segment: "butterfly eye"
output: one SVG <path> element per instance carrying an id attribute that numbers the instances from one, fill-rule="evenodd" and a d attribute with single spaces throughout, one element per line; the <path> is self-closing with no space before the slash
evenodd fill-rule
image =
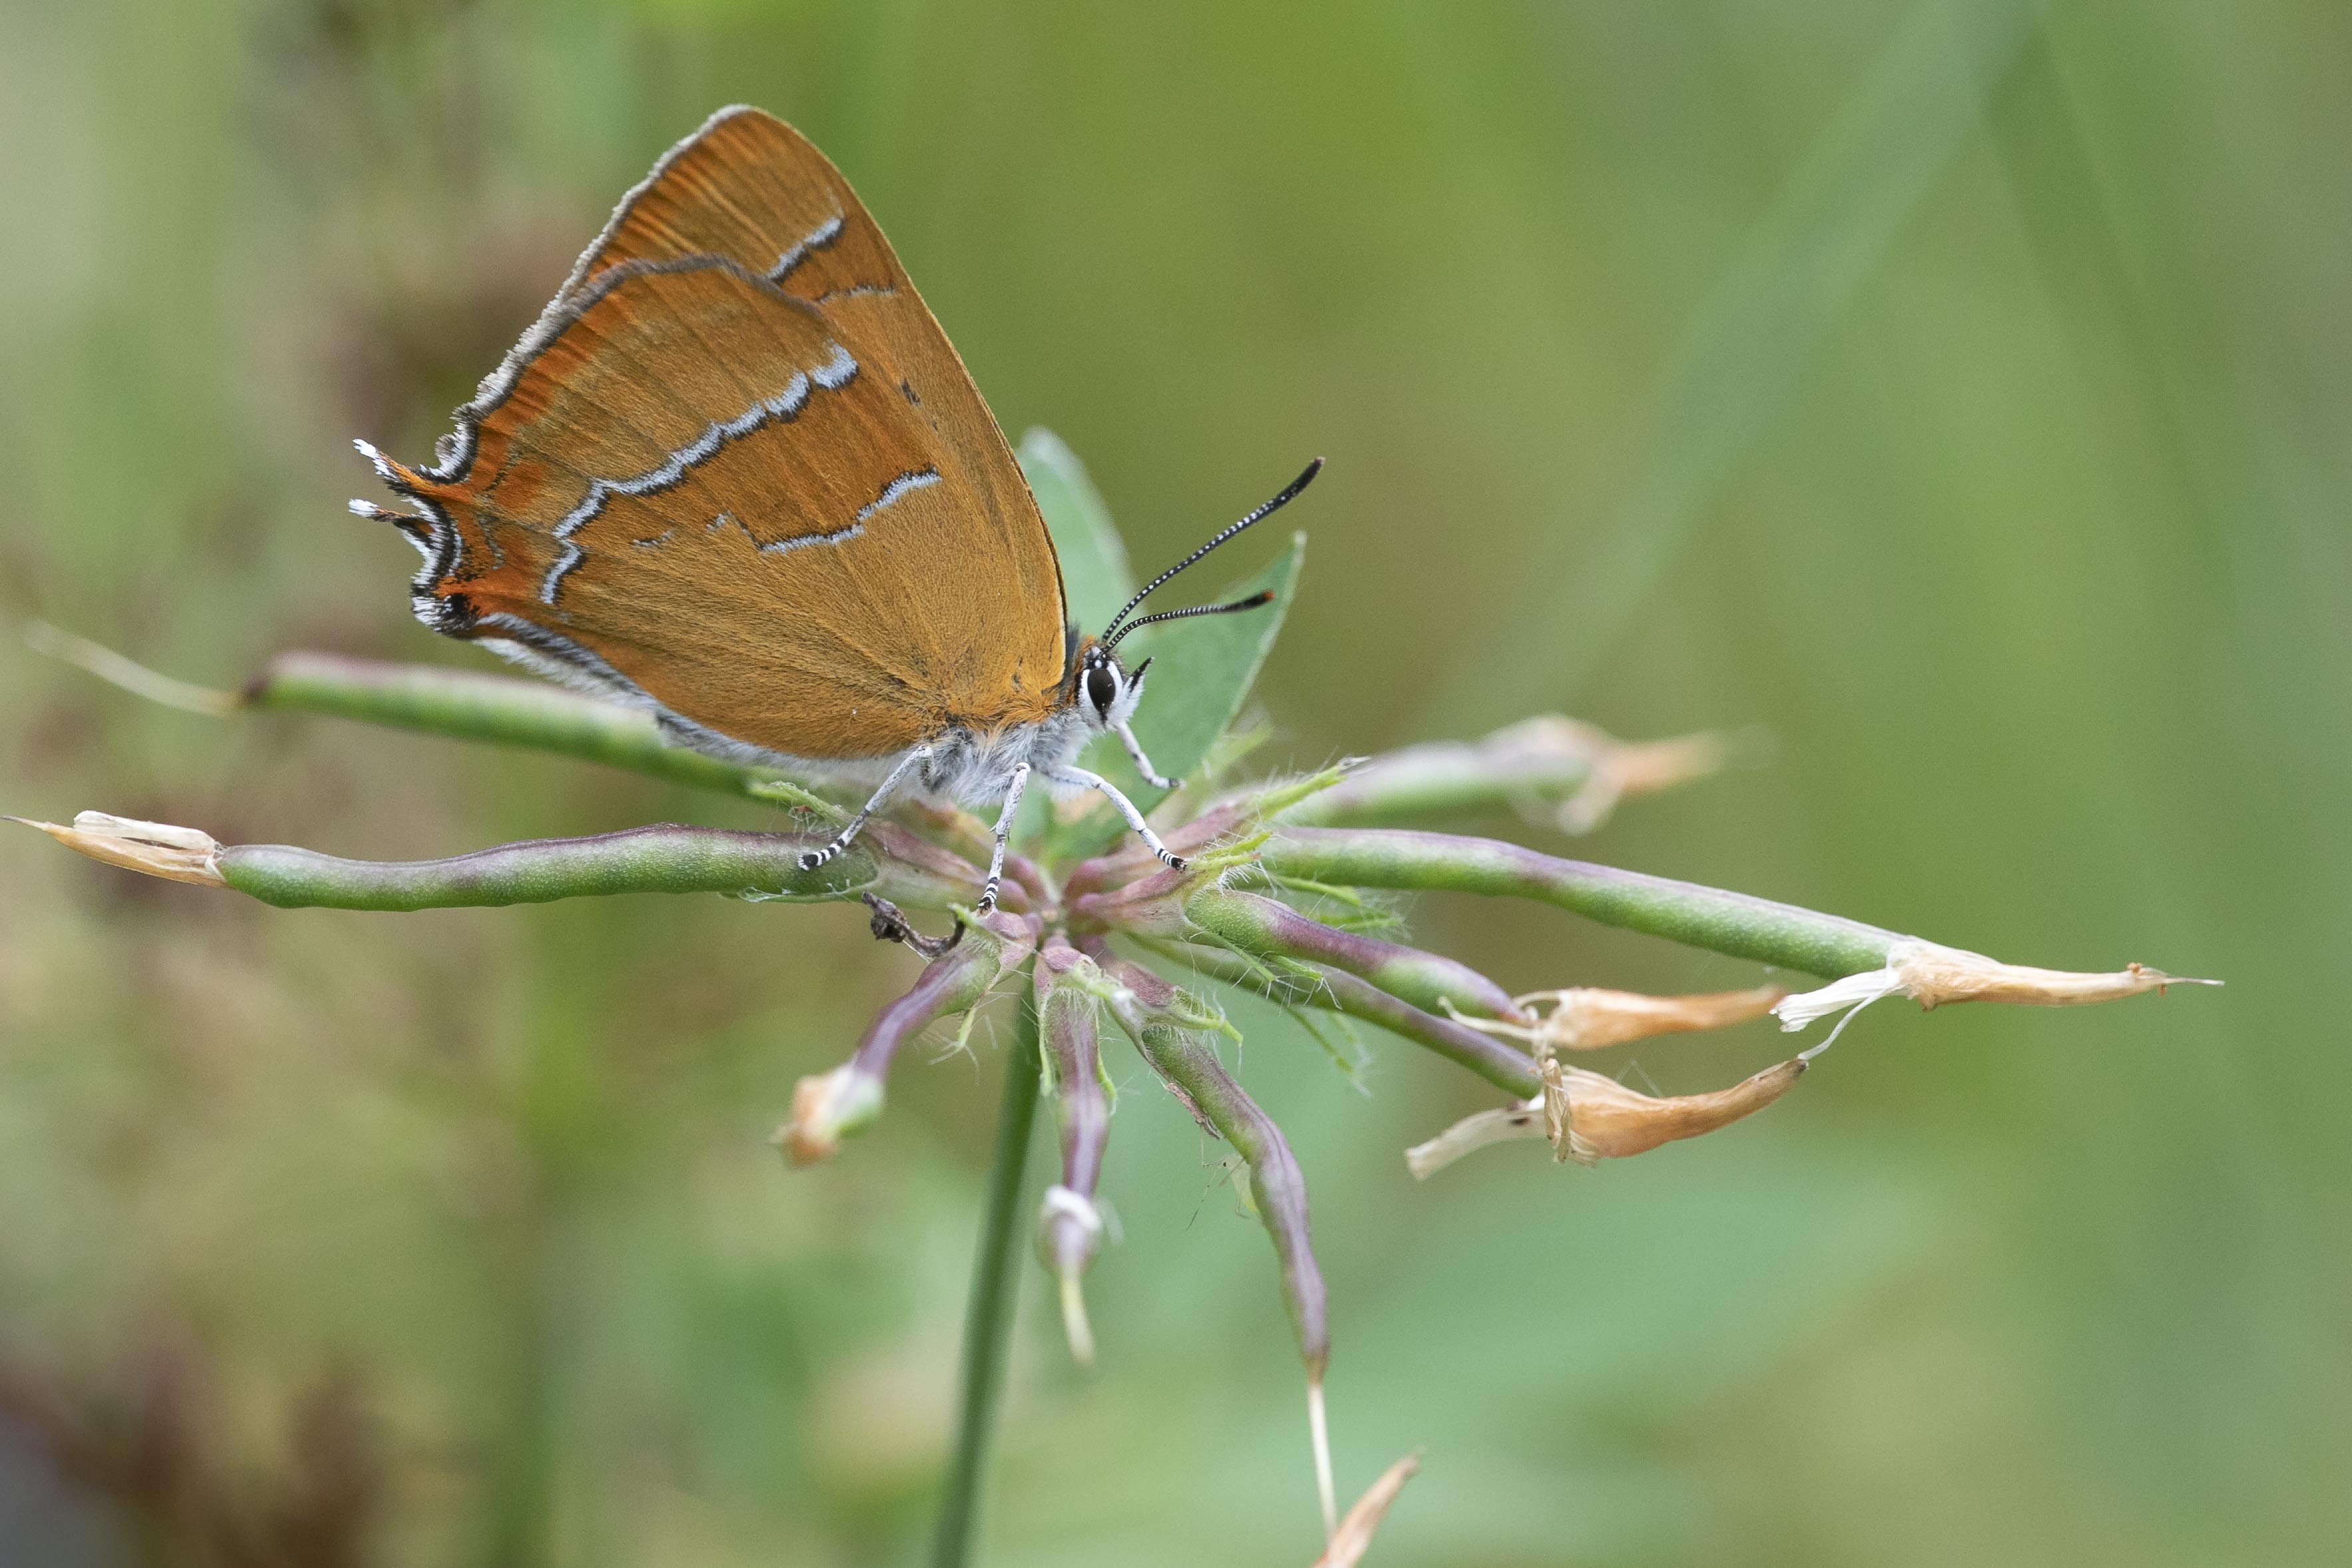
<path id="1" fill-rule="evenodd" d="M 1099 714 L 1107 716 L 1117 697 L 1118 683 L 1108 666 L 1097 664 L 1087 669 L 1085 678 L 1087 699 Z"/>

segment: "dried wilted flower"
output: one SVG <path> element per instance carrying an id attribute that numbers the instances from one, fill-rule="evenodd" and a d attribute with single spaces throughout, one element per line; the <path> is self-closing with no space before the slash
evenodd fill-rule
<path id="1" fill-rule="evenodd" d="M 2221 985 L 2221 980 L 2179 977 L 2135 962 L 2115 972 L 2067 972 L 2003 963 L 1979 954 L 1915 938 L 1906 938 L 1889 946 L 1883 967 L 1847 976 L 1815 990 L 1788 997 L 1771 1008 L 1785 1031 L 1795 1031 L 1821 1018 L 1842 1012 L 1846 1015 L 1827 1038 L 1802 1054 L 1808 1060 L 1827 1049 L 1855 1012 L 1875 1001 L 1897 994 L 1910 997 L 1926 1010 L 1952 1002 L 1980 1000 L 2042 1006 L 2087 1005 L 2154 991 L 2160 993 L 2169 985 Z"/>
<path id="2" fill-rule="evenodd" d="M 1477 1112 L 1450 1125 L 1435 1136 L 1405 1151 L 1407 1167 L 1415 1179 L 1423 1180 L 1468 1155 L 1491 1145 L 1547 1136 L 1543 1098 L 1538 1095 L 1523 1103 Z"/>
<path id="3" fill-rule="evenodd" d="M 803 1076 L 795 1087 L 790 1117 L 772 1137 L 793 1166 L 803 1167 L 826 1161 L 837 1151 L 841 1138 L 863 1132 L 878 1117 L 886 1100 L 883 1080 L 852 1061 L 824 1074 Z"/>
<path id="4" fill-rule="evenodd" d="M 1604 823 L 1622 800 L 1677 787 L 1723 770 L 1735 753 L 1731 741 L 1711 731 L 1652 742 L 1625 742 L 1591 724 L 1549 716 L 1513 727 L 1564 750 L 1580 751 L 1589 758 L 1590 771 L 1582 786 L 1551 810 L 1552 821 L 1564 831 L 1573 834 L 1590 833 Z M 1514 733 L 1507 729 L 1494 739 Z"/>
<path id="5" fill-rule="evenodd" d="M 1544 1092 L 1521 1104 L 1476 1113 L 1405 1154 L 1409 1170 L 1422 1180 L 1475 1150 L 1500 1142 L 1547 1136 L 1552 1144 L 1556 1159 L 1591 1166 L 1602 1158 L 1624 1157 L 1716 1130 L 1766 1107 L 1788 1090 L 1806 1068 L 1801 1058 L 1780 1062 L 1724 1090 L 1683 1096 L 1657 1097 L 1643 1094 L 1605 1076 L 1545 1058 L 1538 1064 Z"/>
<path id="6" fill-rule="evenodd" d="M 1660 1098 L 1643 1094 L 1604 1075 L 1549 1060 L 1541 1063 L 1546 1128 L 1557 1158 L 1591 1166 L 1601 1158 L 1637 1155 L 1667 1142 L 1694 1137 L 1718 1129 L 1765 1107 L 1782 1095 L 1805 1071 L 1806 1062 L 1795 1058 L 1766 1069 L 1727 1089 L 1696 1094 Z"/>
<path id="7" fill-rule="evenodd" d="M 1593 725 L 1555 715 L 1529 718 L 1470 742 L 1428 742 L 1366 760 L 1342 782 L 1308 801 L 1288 820 L 1306 825 L 1379 821 L 1508 801 L 1531 820 L 1547 820 L 1571 834 L 1599 827 L 1622 800 L 1681 785 L 1722 769 L 1741 747 L 1732 739 L 1711 732 L 1652 742 L 1624 742 Z"/>
<path id="8" fill-rule="evenodd" d="M 6 819 L 40 830 L 59 842 L 100 861 L 162 878 L 210 887 L 226 886 L 215 864 L 223 846 L 200 830 L 122 818 L 89 810 L 78 813 L 72 827 L 16 817 Z"/>
<path id="9" fill-rule="evenodd" d="M 1542 1055 L 1555 1050 L 1581 1051 L 1597 1050 L 1661 1034 L 1712 1030 L 1761 1017 L 1789 994 L 1783 986 L 1767 985 L 1739 991 L 1661 997 L 1627 991 L 1583 988 L 1526 994 L 1514 999 L 1518 1008 L 1537 1014 L 1538 1020 L 1532 1027 L 1454 1014 L 1455 1021 L 1468 1027 L 1527 1040 Z"/>

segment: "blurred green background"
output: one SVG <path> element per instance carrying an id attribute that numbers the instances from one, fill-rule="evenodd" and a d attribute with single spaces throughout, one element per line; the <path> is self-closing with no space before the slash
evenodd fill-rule
<path id="1" fill-rule="evenodd" d="M 487 664 L 408 619 L 406 545 L 341 508 L 372 488 L 350 436 L 420 457 L 629 183 L 717 104 L 750 99 L 798 122 L 844 166 L 893 238 L 1009 432 L 1047 423 L 1086 457 L 1145 569 L 1172 558 L 1322 452 L 1304 595 L 1260 690 L 1282 759 L 1305 764 L 1564 709 L 1631 735 L 1761 725 L 1773 761 L 1629 810 L 1583 847 L 1512 821 L 1476 824 L 1550 848 L 1777 896 L 2029 963 L 2223 975 L 2231 987 L 2076 1012 L 1875 1008 L 1769 1116 L 1591 1173 L 1517 1145 L 1414 1186 L 1398 1152 L 1491 1095 L 1391 1040 L 1360 1096 L 1284 1021 L 1252 1013 L 1244 1078 L 1288 1128 L 1312 1183 L 1337 1344 L 1330 1389 L 1343 1493 L 1417 1445 L 1427 1458 L 1370 1559 L 1385 1564 L 2325 1563 L 2352 1556 L 2352 1081 L 2338 998 L 2351 891 L 2352 494 L 2352 10 L 2159 0 L 1117 5 L 396 0 L 13 0 L 1 10 L 0 613 L 47 618 L 185 678 L 230 686 L 281 646 Z M 902 1063 L 884 1124 L 827 1169 L 787 1174 L 764 1141 L 799 1074 L 830 1066 L 912 967 L 848 912 L 655 898 L 411 916 L 294 913 L 110 872 L 15 831 L 0 852 L 0 1525 L 12 1563 L 888 1564 L 919 1555 L 939 1467 L 998 1056 Z M 1124 1228 L 1089 1284 L 1104 1364 L 1077 1375 L 1031 1267 L 986 1539 L 999 1564 L 1306 1563 L 1318 1547 L 1294 1355 L 1265 1247 L 1189 1122 L 1114 1043 L 1124 1099 L 1105 1186 Z M 86 807 L 384 859 L 667 819 L 755 823 L 756 813 L 583 767 L 292 716 L 215 721 L 148 706 L 9 643 L 0 650 L 0 810 L 58 820 Z M 1707 988 L 1754 972 L 1527 907 L 1428 900 L 1414 930 L 1512 985 Z M 1786 1051 L 1760 1025 L 1610 1061 L 1675 1091 L 1726 1083 Z"/>

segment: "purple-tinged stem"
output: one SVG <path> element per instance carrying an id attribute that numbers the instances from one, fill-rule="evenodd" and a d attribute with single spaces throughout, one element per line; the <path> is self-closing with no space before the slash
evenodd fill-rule
<path id="1" fill-rule="evenodd" d="M 1112 1009 L 1153 1069 L 1205 1127 L 1232 1145 L 1246 1164 L 1249 1197 L 1276 1250 L 1284 1295 L 1306 1364 L 1313 1463 L 1327 1535 L 1335 1528 L 1334 1496 L 1323 1390 L 1329 1353 L 1326 1289 L 1311 1248 L 1308 1198 L 1303 1174 L 1280 1129 L 1223 1068 L 1203 1030 L 1181 1021 L 1201 1010 L 1198 1003 L 1147 968 L 1108 955 L 1097 941 L 1090 949 L 1119 988 L 1111 998 Z"/>
<path id="2" fill-rule="evenodd" d="M 803 1077 L 796 1087 L 791 1119 L 775 1136 L 793 1166 L 808 1166 L 831 1157 L 842 1138 L 864 1132 L 878 1116 L 884 1105 L 886 1080 L 896 1055 L 906 1042 L 938 1019 L 965 1012 L 980 1003 L 1006 971 L 1025 960 L 1035 941 L 1029 922 L 1000 912 L 964 930 L 959 941 L 928 963 L 913 988 L 878 1010 L 845 1063 L 829 1072 Z"/>
<path id="3" fill-rule="evenodd" d="M 1517 1020 L 1524 1017 L 1508 994 L 1488 977 L 1456 960 L 1372 936 L 1324 925 L 1276 900 L 1257 894 L 1207 886 L 1187 899 L 1183 910 L 1191 925 L 1232 946 L 1258 956 L 1276 956 L 1326 966 L 1357 976 L 1395 997 L 1427 1011 L 1447 1008 L 1473 1016 Z"/>
<path id="4" fill-rule="evenodd" d="M 1256 967 L 1229 951 L 1195 945 L 1162 948 L 1173 961 L 1189 964 L 1214 978 L 1258 991 L 1287 1006 L 1313 1006 L 1373 1023 L 1410 1041 L 1434 1051 L 1522 1100 L 1535 1095 L 1542 1087 L 1536 1065 L 1526 1054 L 1494 1038 L 1411 1006 L 1361 978 L 1340 970 L 1318 967 L 1303 976 Z"/>
<path id="5" fill-rule="evenodd" d="M 1097 961 L 1125 994 L 1112 1002 L 1114 1012 L 1155 1071 L 1174 1090 L 1202 1125 L 1232 1145 L 1247 1165 L 1250 1196 L 1277 1252 L 1285 1297 L 1312 1382 L 1320 1383 L 1329 1353 L 1325 1287 L 1311 1249 L 1307 1193 L 1302 1172 L 1279 1128 L 1223 1069 L 1202 1030 L 1181 1022 L 1182 996 L 1178 988 L 1139 965 L 1107 954 L 1097 950 Z"/>
<path id="6" fill-rule="evenodd" d="M 1066 1331 L 1075 1359 L 1091 1364 L 1094 1339 L 1084 1310 L 1081 1280 L 1099 1251 L 1105 1227 L 1095 1202 L 1112 1111 L 1100 1067 L 1096 1002 L 1087 991 L 1068 982 L 1071 971 L 1090 961 L 1058 938 L 1049 938 L 1034 967 L 1035 1001 L 1043 1061 L 1055 1103 L 1062 1159 L 1061 1181 L 1045 1194 L 1040 1212 L 1037 1243 L 1041 1258 L 1055 1273 L 1060 1288 Z"/>

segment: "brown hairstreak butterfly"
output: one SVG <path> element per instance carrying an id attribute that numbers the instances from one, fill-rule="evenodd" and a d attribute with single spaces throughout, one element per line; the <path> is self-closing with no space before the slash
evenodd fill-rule
<path id="1" fill-rule="evenodd" d="M 1320 464 L 1145 587 L 1097 637 L 1067 625 L 1059 564 L 1041 514 L 988 407 L 870 215 L 830 162 L 794 130 L 755 108 L 719 110 L 630 192 L 536 323 L 457 413 L 431 465 L 413 469 L 358 444 L 410 512 L 353 501 L 353 511 L 395 522 L 425 555 L 411 595 L 420 620 L 570 685 L 650 711 L 673 741 L 730 759 L 842 773 L 875 785 L 867 803 L 831 843 L 801 858 L 813 870 L 843 851 L 876 810 L 907 788 L 1000 809 L 982 911 L 993 905 L 1013 813 L 1033 774 L 1061 789 L 1101 791 L 1162 862 L 1181 868 L 1121 791 L 1074 760 L 1095 733 L 1118 734 L 1144 778 L 1164 788 L 1129 727 L 1150 660 L 1129 672 L 1116 655 L 1121 638 L 1153 621 L 1255 609 L 1272 596 L 1134 617 L 1147 594 L 1302 491 Z"/>

